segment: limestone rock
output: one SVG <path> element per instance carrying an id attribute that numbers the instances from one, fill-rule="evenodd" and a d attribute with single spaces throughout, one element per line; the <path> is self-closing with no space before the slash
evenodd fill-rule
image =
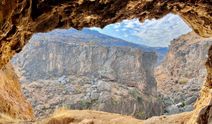
<path id="1" fill-rule="evenodd" d="M 182 111 L 178 111 L 181 112 L 187 110 L 189 110 L 191 104 L 193 106 L 195 102 L 199 96 L 199 92 L 207 76 L 207 72 L 205 67 L 205 63 L 207 59 L 207 53 L 209 48 L 212 44 L 212 39 L 210 38 L 203 38 L 199 36 L 193 32 L 191 32 L 171 42 L 170 49 L 166 58 L 156 69 L 155 71 L 155 75 L 157 82 L 158 91 L 163 94 L 164 97 L 169 97 L 173 100 L 173 104 L 176 105 L 183 102 L 183 106 L 179 107 Z M 188 108 L 185 107 L 188 106 Z"/>
<path id="2" fill-rule="evenodd" d="M 29 43 L 12 61 L 14 66 L 19 76 L 25 79 L 22 83 L 24 93 L 30 102 L 32 103 L 38 117 L 46 116 L 53 112 L 57 107 L 64 107 L 74 109 L 91 109 L 130 115 L 140 118 L 146 118 L 157 115 L 160 115 L 162 111 L 162 105 L 160 101 L 157 97 L 156 83 L 153 74 L 154 66 L 157 61 L 157 55 L 153 52 L 145 52 L 140 47 L 128 42 L 101 34 L 97 34 L 93 35 L 93 31 L 80 32 L 75 30 L 70 30 L 68 35 L 61 33 L 37 34 Z"/>

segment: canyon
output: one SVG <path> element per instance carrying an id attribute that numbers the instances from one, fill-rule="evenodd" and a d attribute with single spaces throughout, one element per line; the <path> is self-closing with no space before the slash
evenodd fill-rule
<path id="1" fill-rule="evenodd" d="M 95 0 L 78 0 L 68 1 L 64 0 L 60 1 L 46 0 L 2 0 L 0 3 L 0 38 L 1 42 L 0 55 L 1 60 L 0 62 L 1 68 L 6 65 L 13 55 L 21 51 L 23 47 L 29 40 L 33 33 L 38 32 L 45 32 L 57 28 L 62 28 L 74 27 L 78 29 L 88 26 L 96 26 L 103 27 L 108 24 L 128 18 L 134 18 L 136 17 L 143 21 L 148 18 L 159 18 L 170 12 L 178 14 L 190 25 L 195 32 L 201 36 L 208 37 L 212 37 L 211 22 L 212 19 L 211 14 L 211 0 L 168 1 L 154 1 L 150 0 L 144 1 L 137 0 L 133 1 L 129 0 L 124 1 L 120 0 L 115 1 L 111 0 L 103 0 L 99 1 Z M 212 47 L 210 47 L 206 63 L 207 77 L 201 89 L 199 98 L 195 104 L 195 109 L 191 112 L 168 116 L 154 117 L 144 121 L 135 121 L 141 123 L 186 123 L 191 124 L 195 123 L 206 124 L 211 122 L 211 106 L 212 70 Z M 69 110 L 54 114 L 56 114 L 45 121 L 52 123 L 56 122 L 61 123 L 69 123 L 73 121 L 73 116 Z M 7 110 L 11 107 L 5 106 L 6 111 L 1 111 L 14 117 L 16 117 Z M 81 111 L 84 116 L 76 121 L 80 122 L 84 118 L 88 117 L 85 112 Z M 110 120 L 109 116 L 105 113 L 106 120 Z M 116 117 L 120 119 L 123 116 L 114 116 Z M 67 114 L 66 119 L 65 117 L 62 113 Z M 9 94 L 14 93 L 11 90 Z M 100 111 L 98 115 L 102 115 Z"/>
<path id="2" fill-rule="evenodd" d="M 115 38 L 87 29 L 80 31 L 73 29 L 68 30 L 58 30 L 44 34 L 36 34 L 24 48 L 21 52 L 14 57 L 11 62 L 16 71 L 20 79 L 24 94 L 31 103 L 35 111 L 36 117 L 42 117 L 51 114 L 57 108 L 64 107 L 72 109 L 91 109 L 134 116 L 138 118 L 148 118 L 155 115 L 161 115 L 163 110 L 162 103 L 158 98 L 156 87 L 156 82 L 153 73 L 154 66 L 157 62 L 157 56 L 155 52 L 148 50 L 145 51 L 143 47 L 136 44 L 130 43 L 120 39 Z"/>
<path id="3" fill-rule="evenodd" d="M 38 118 L 42 118 L 53 113 L 55 109 L 61 108 L 82 110 L 86 109 L 97 110 L 133 116 L 137 118 L 148 118 L 152 116 L 166 114 L 173 114 L 192 111 L 194 108 L 194 104 L 199 96 L 199 92 L 207 73 L 204 65 L 206 61 L 208 49 L 212 43 L 212 38 L 203 38 L 192 32 L 173 40 L 169 48 L 169 51 L 162 63 L 158 63 L 157 56 L 158 48 L 153 48 L 127 42 L 123 40 L 104 35 L 96 31 L 88 29 L 84 29 L 80 31 L 73 29 L 67 30 L 57 30 L 47 33 L 42 33 L 34 35 L 27 45 L 23 49 L 19 54 L 15 55 L 11 62 L 16 71 L 20 80 L 24 94 L 31 103 Z M 153 110 L 149 111 L 150 107 Z M 153 76 L 153 69 L 155 74 Z"/>

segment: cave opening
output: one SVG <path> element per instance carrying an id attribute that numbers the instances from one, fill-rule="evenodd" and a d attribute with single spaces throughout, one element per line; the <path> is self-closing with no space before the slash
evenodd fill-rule
<path id="1" fill-rule="evenodd" d="M 71 110 L 55 111 L 55 114 L 47 118 L 40 120 L 34 120 L 34 113 L 31 106 L 27 101 L 21 92 L 20 83 L 10 64 L 6 65 L 16 53 L 21 51 L 33 34 L 40 32 L 46 32 L 58 28 L 67 28 L 72 27 L 77 29 L 94 26 L 100 27 L 126 19 L 138 18 L 142 22 L 146 19 L 150 19 L 154 18 L 158 19 L 170 12 L 180 15 L 190 26 L 193 30 L 196 33 L 203 37 L 212 37 L 212 5 L 210 0 L 183 0 L 177 1 L 161 0 L 157 1 L 153 0 L 127 0 L 123 2 L 123 0 L 61 0 L 63 1 L 53 0 L 4 0 L 0 2 L 0 79 L 1 83 L 0 88 L 0 110 L 1 114 L 0 121 L 2 123 L 43 123 L 52 124 L 85 123 L 110 123 L 127 124 L 136 123 L 147 124 L 162 123 L 180 124 L 184 123 L 191 124 L 207 124 L 212 122 L 212 104 L 211 100 L 212 96 L 211 92 L 212 84 L 212 46 L 210 47 L 205 65 L 207 70 L 207 77 L 204 84 L 201 86 L 200 96 L 195 104 L 194 110 L 190 112 L 185 112 L 169 116 L 163 116 L 153 117 L 146 120 L 139 120 L 129 116 L 125 116 L 111 113 L 88 110 L 81 110 L 77 111 Z M 171 90 L 176 90 L 175 86 L 179 84 L 183 85 L 188 83 L 187 76 L 190 77 L 190 74 L 186 76 L 182 76 L 182 81 L 173 78 L 174 84 L 170 86 L 175 87 Z M 136 97 L 136 101 L 148 101 L 151 96 L 147 97 Z M 181 71 L 178 69 L 174 72 L 169 74 L 176 76 L 176 73 Z M 130 88 L 135 88 L 136 84 L 130 84 Z M 147 113 L 140 111 L 139 115 L 146 115 Z M 131 92 L 133 94 L 137 96 L 140 92 Z M 146 86 L 140 85 L 140 88 L 147 89 Z M 131 108 L 137 108 L 137 105 L 133 104 Z M 141 58 L 146 56 L 143 51 Z M 112 104 L 117 105 L 118 102 L 111 102 Z M 180 56 L 186 55 L 181 51 Z M 131 115 L 138 112 L 136 111 L 132 111 Z M 172 57 L 173 53 L 166 56 Z M 111 82 L 116 80 L 109 78 Z M 185 106 L 185 101 L 184 103 L 179 106 Z M 103 75 L 107 69 L 104 68 Z M 42 109 L 46 109 L 46 107 L 41 106 Z M 127 105 L 131 104 L 130 99 Z M 83 103 L 82 105 L 91 105 Z M 155 102 L 151 102 L 151 106 Z M 125 110 L 127 109 L 126 105 L 122 105 L 126 107 Z M 131 56 L 130 59 L 125 60 L 132 60 Z M 104 76 L 103 79 L 108 78 Z M 130 64 L 131 67 L 134 64 Z M 176 66 L 177 69 L 180 66 Z M 125 98 L 128 100 L 129 97 Z M 199 59 L 198 57 L 195 61 Z M 138 109 L 130 109 L 134 110 Z"/>
<path id="2" fill-rule="evenodd" d="M 41 33 L 35 34 L 21 52 L 15 55 L 11 61 L 16 73 L 20 79 L 22 90 L 25 96 L 32 105 L 36 115 L 39 118 L 45 117 L 52 113 L 56 109 L 62 107 L 68 109 L 78 109 L 82 110 L 87 109 L 97 110 L 133 116 L 137 118 L 144 119 L 154 116 L 166 114 L 174 114 L 193 110 L 193 105 L 198 97 L 201 86 L 206 77 L 206 70 L 204 64 L 207 58 L 207 53 L 212 40 L 208 38 L 203 38 L 194 33 L 190 28 L 179 16 L 173 14 L 169 14 L 158 20 L 154 19 L 145 21 L 144 23 L 140 23 L 138 19 L 127 20 L 117 23 L 108 25 L 103 29 L 95 27 L 89 28 L 85 28 L 80 31 L 73 29 L 57 29 L 47 33 Z"/>

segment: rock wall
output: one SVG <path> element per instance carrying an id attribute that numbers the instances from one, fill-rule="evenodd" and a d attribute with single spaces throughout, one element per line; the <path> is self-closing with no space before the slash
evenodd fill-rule
<path id="1" fill-rule="evenodd" d="M 14 71 L 12 65 L 8 64 L 1 70 L 0 71 L 0 113 L 2 114 L 6 114 L 14 118 L 25 119 L 26 119 L 30 120 L 34 118 L 33 112 L 32 110 L 32 106 L 27 102 L 25 98 L 22 94 L 19 80 Z"/>
<path id="2" fill-rule="evenodd" d="M 199 96 L 199 92 L 203 84 L 206 79 L 207 73 L 205 66 L 205 63 L 207 59 L 207 53 L 209 48 L 212 44 L 212 38 L 203 38 L 199 36 L 195 33 L 191 32 L 171 42 L 170 48 L 165 60 L 156 68 L 155 72 L 155 76 L 157 83 L 158 91 L 163 95 L 165 104 L 166 108 L 165 112 L 168 114 L 178 113 L 180 112 L 193 110 L 193 106 L 195 102 Z"/>
<path id="3" fill-rule="evenodd" d="M 212 75 L 211 71 L 212 67 L 211 65 L 212 55 L 212 47 L 211 45 L 208 51 L 208 56 L 206 64 L 207 73 L 207 77 L 203 84 L 202 88 L 201 86 L 200 96 L 196 102 L 194 106 L 194 110 L 188 113 L 184 113 L 168 116 L 162 116 L 151 118 L 145 121 L 145 122 L 154 124 L 155 123 L 159 122 L 163 123 L 174 124 L 172 123 L 179 124 L 183 123 L 188 124 L 209 124 L 212 122 L 211 119 L 212 118 L 211 113 L 212 115 L 211 111 L 212 107 L 211 106 L 212 97 L 211 88 L 212 88 L 211 83 Z"/>
<path id="4" fill-rule="evenodd" d="M 35 109 L 37 117 L 46 116 L 53 112 L 57 107 L 65 107 L 73 109 L 91 109 L 123 114 L 130 115 L 140 118 L 147 118 L 156 115 L 160 115 L 162 111 L 162 105 L 157 97 L 156 82 L 153 74 L 154 66 L 157 61 L 157 55 L 153 52 L 144 52 L 139 48 L 135 48 L 128 46 L 117 46 L 119 43 L 113 39 L 109 39 L 105 36 L 105 42 L 101 41 L 95 42 L 96 39 L 89 41 L 89 34 L 83 40 L 79 37 L 70 35 L 62 41 L 57 39 L 64 38 L 64 35 L 52 38 L 51 35 L 46 35 L 44 38 L 42 34 L 35 36 L 30 42 L 13 60 L 13 64 L 17 71 L 21 79 L 24 93 Z M 112 43 L 110 45 L 106 45 L 108 41 Z M 78 33 L 78 35 L 82 35 L 82 33 Z"/>

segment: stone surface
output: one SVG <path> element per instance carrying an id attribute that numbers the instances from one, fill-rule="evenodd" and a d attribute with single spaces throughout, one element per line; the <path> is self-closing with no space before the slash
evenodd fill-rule
<path id="1" fill-rule="evenodd" d="M 24 94 L 32 104 L 38 117 L 46 116 L 53 112 L 56 108 L 63 107 L 74 109 L 92 109 L 134 116 L 138 118 L 147 118 L 153 116 L 162 114 L 162 105 L 160 101 L 157 97 L 156 83 L 153 74 L 154 66 L 157 61 L 156 53 L 143 51 L 140 47 L 128 42 L 91 31 L 81 32 L 71 30 L 67 36 L 63 33 L 59 34 L 39 34 L 31 39 L 29 43 L 20 53 L 16 55 L 12 61 L 16 71 L 23 80 L 21 80 Z M 94 36 L 93 33 L 97 33 Z"/>
<path id="2" fill-rule="evenodd" d="M 13 66 L 9 64 L 0 70 L 0 111 L 2 114 L 6 114 L 14 118 L 25 119 L 26 119 L 30 120 L 34 118 L 33 112 L 32 110 L 32 106 L 30 105 L 22 94 L 20 84 L 18 78 L 15 73 L 12 67 Z"/>
<path id="3" fill-rule="evenodd" d="M 142 121 L 131 117 L 132 116 L 127 116 L 111 113 L 97 111 L 89 110 L 57 110 L 53 115 L 53 116 L 47 119 L 39 121 L 37 122 L 44 124 L 71 124 L 69 123 L 78 124 L 143 124 L 143 122 Z"/>
<path id="4" fill-rule="evenodd" d="M 163 97 L 168 97 L 168 100 L 171 100 L 173 105 L 169 107 L 167 107 L 167 112 L 165 109 L 165 113 L 169 114 L 173 114 L 174 113 L 169 110 L 174 107 L 173 106 L 177 107 L 178 105 L 178 111 L 174 111 L 178 113 L 186 110 L 187 111 L 191 111 L 192 109 L 190 105 L 192 105 L 192 107 L 199 96 L 199 92 L 206 78 L 207 74 L 206 68 L 205 67 L 205 63 L 207 59 L 207 53 L 209 48 L 212 44 L 212 39 L 210 38 L 203 38 L 199 36 L 196 33 L 192 32 L 185 35 L 184 35 L 177 39 L 172 41 L 170 47 L 168 54 L 165 59 L 155 70 L 155 77 L 157 81 L 157 87 L 158 91 L 162 94 Z M 165 107 L 166 106 L 170 103 L 165 103 Z M 165 102 L 167 101 L 163 98 Z"/>
<path id="5" fill-rule="evenodd" d="M 80 110 L 82 111 L 76 110 L 59 110 L 55 112 L 50 118 L 40 121 L 40 123 L 49 124 L 56 124 L 54 123 L 61 124 L 70 124 L 68 123 L 80 124 L 83 122 L 90 120 L 94 121 L 93 122 L 93 124 L 182 124 L 189 120 L 189 118 L 191 115 L 191 113 L 184 113 L 175 115 L 167 116 L 153 117 L 144 121 L 135 119 L 129 116 L 120 115 L 116 114 L 103 112 L 87 110 Z M 69 120 L 68 122 L 66 121 Z"/>

